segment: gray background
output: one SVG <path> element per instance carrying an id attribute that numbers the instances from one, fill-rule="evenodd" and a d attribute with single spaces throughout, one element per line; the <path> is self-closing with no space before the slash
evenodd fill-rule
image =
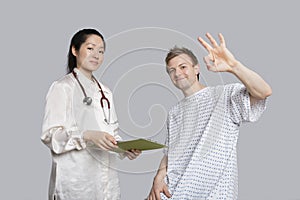
<path id="1" fill-rule="evenodd" d="M 29 1 L 1 1 L 0 8 L 1 35 L 0 39 L 1 63 L 1 125 L 2 129 L 0 151 L 1 157 L 1 199 L 36 200 L 46 199 L 51 163 L 51 157 L 49 151 L 40 141 L 41 128 L 46 94 L 51 83 L 65 74 L 66 56 L 70 39 L 77 30 L 86 27 L 95 27 L 109 40 L 105 63 L 96 75 L 114 91 L 116 105 L 121 124 L 121 133 L 124 138 L 148 137 L 163 143 L 165 131 L 164 123 L 166 111 L 182 96 L 171 84 L 164 70 L 163 61 L 166 50 L 176 44 L 184 44 L 194 50 L 198 57 L 202 66 L 203 80 L 209 85 L 238 81 L 230 74 L 209 74 L 203 65 L 202 58 L 206 52 L 196 42 L 196 38 L 210 31 L 215 37 L 219 31 L 224 34 L 228 47 L 238 59 L 264 77 L 273 89 L 273 94 L 269 100 L 267 110 L 258 123 L 242 125 L 238 144 L 239 184 L 239 200 L 285 200 L 300 199 L 300 189 L 299 132 L 298 128 L 299 118 L 298 92 L 299 68 L 299 7 L 296 1 L 179 1 L 125 1 L 121 2 L 87 1 L 79 3 L 73 1 Z M 125 160 L 121 162 L 120 173 L 122 200 L 138 200 L 146 197 L 150 189 L 156 168 L 162 155 L 161 151 L 145 152 L 140 158 L 132 162 Z M 151 28 L 141 34 L 144 40 L 139 42 L 139 30 L 145 30 Z M 134 87 L 135 82 L 130 82 L 134 76 L 140 82 Z M 160 29 L 162 34 L 148 34 Z M 114 56 L 115 51 L 123 54 Z M 126 120 L 130 113 L 131 121 Z M 117 42 L 124 36 L 123 42 Z"/>

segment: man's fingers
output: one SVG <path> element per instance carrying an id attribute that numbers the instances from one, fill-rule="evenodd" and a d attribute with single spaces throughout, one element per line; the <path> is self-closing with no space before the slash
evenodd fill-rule
<path id="1" fill-rule="evenodd" d="M 213 63 L 212 58 L 211 60 L 210 56 L 205 56 L 203 59 L 208 69 L 210 69 L 214 67 L 215 67 L 215 63 Z"/>
<path id="2" fill-rule="evenodd" d="M 218 34 L 220 42 L 220 46 L 226 47 L 226 45 L 224 37 L 221 33 Z"/>
<path id="3" fill-rule="evenodd" d="M 168 187 L 164 187 L 163 191 L 165 195 L 169 198 L 171 197 L 171 195 L 168 189 Z"/>
<path id="4" fill-rule="evenodd" d="M 205 49 L 206 49 L 210 54 L 213 49 L 214 48 L 218 48 L 219 46 L 215 39 L 214 39 L 210 33 L 206 33 L 206 36 L 209 40 L 211 44 L 211 45 L 206 42 L 205 41 L 205 40 L 200 37 L 198 37 L 198 40 Z M 220 32 L 218 35 L 220 42 L 220 46 L 225 47 L 226 47 L 225 39 L 224 38 L 222 34 Z"/>
<path id="5" fill-rule="evenodd" d="M 213 47 L 216 48 L 218 47 L 218 45 L 214 38 L 212 37 L 210 33 L 206 33 L 206 36 L 210 41 Z"/>
<path id="6" fill-rule="evenodd" d="M 155 195 L 155 200 L 161 200 L 160 191 L 158 190 L 156 190 L 154 191 Z"/>
<path id="7" fill-rule="evenodd" d="M 154 192 L 152 190 L 149 200 L 156 200 Z"/>
<path id="8" fill-rule="evenodd" d="M 152 200 L 151 191 L 147 198 L 147 200 Z"/>
<path id="9" fill-rule="evenodd" d="M 203 45 L 201 46 L 204 46 L 207 51 L 209 52 L 209 56 L 210 56 L 212 61 L 214 62 L 215 61 L 215 57 L 213 52 L 213 48 L 200 37 L 198 37 L 199 42 Z"/>
<path id="10" fill-rule="evenodd" d="M 148 200 L 155 200 L 155 193 L 154 195 L 153 189 L 152 189 L 147 199 Z"/>
<path id="11" fill-rule="evenodd" d="M 205 49 L 209 52 L 212 50 L 212 47 L 205 41 L 200 37 L 198 37 L 198 40 Z"/>

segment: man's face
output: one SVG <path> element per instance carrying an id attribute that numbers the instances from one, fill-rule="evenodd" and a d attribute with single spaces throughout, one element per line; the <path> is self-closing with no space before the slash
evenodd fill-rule
<path id="1" fill-rule="evenodd" d="M 191 59 L 188 55 L 184 54 L 180 54 L 180 55 L 175 57 L 170 60 L 167 66 L 167 70 L 172 81 L 175 86 L 184 92 L 185 91 L 186 91 L 198 82 L 197 75 L 199 72 L 199 66 L 197 65 L 194 66 Z"/>

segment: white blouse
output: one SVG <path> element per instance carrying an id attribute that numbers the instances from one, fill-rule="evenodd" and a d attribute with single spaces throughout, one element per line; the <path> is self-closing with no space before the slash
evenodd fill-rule
<path id="1" fill-rule="evenodd" d="M 83 86 L 88 97 L 92 97 L 92 105 L 86 105 L 83 103 L 84 95 L 78 83 L 72 73 L 68 74 L 61 79 L 53 83 L 48 92 L 46 99 L 45 114 L 43 123 L 41 141 L 50 148 L 52 155 L 52 169 L 49 187 L 49 200 L 78 200 L 86 199 L 95 200 L 111 200 L 120 199 L 120 194 L 119 181 L 116 169 L 116 153 L 101 150 L 91 143 L 86 143 L 83 139 L 82 133 L 87 130 L 96 130 L 106 132 L 114 136 L 117 140 L 121 140 L 120 136 L 117 134 L 118 124 L 111 91 L 107 87 L 100 83 L 105 95 L 109 100 L 111 109 L 108 111 L 106 102 L 104 102 L 104 110 L 107 117 L 110 113 L 110 123 L 108 124 L 103 120 L 105 119 L 100 102 L 101 95 L 97 83 L 88 79 L 79 70 L 74 68 L 79 80 Z"/>

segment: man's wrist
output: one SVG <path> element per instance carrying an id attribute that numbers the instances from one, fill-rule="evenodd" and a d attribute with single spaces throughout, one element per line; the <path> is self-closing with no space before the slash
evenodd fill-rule
<path id="1" fill-rule="evenodd" d="M 241 69 L 243 66 L 239 61 L 237 61 L 233 62 L 233 64 L 231 66 L 231 68 L 230 73 L 234 74 L 238 74 Z"/>
<path id="2" fill-rule="evenodd" d="M 161 180 L 165 178 L 166 174 L 166 172 L 160 171 L 158 171 L 158 172 L 154 178 L 154 182 L 156 180 Z"/>

